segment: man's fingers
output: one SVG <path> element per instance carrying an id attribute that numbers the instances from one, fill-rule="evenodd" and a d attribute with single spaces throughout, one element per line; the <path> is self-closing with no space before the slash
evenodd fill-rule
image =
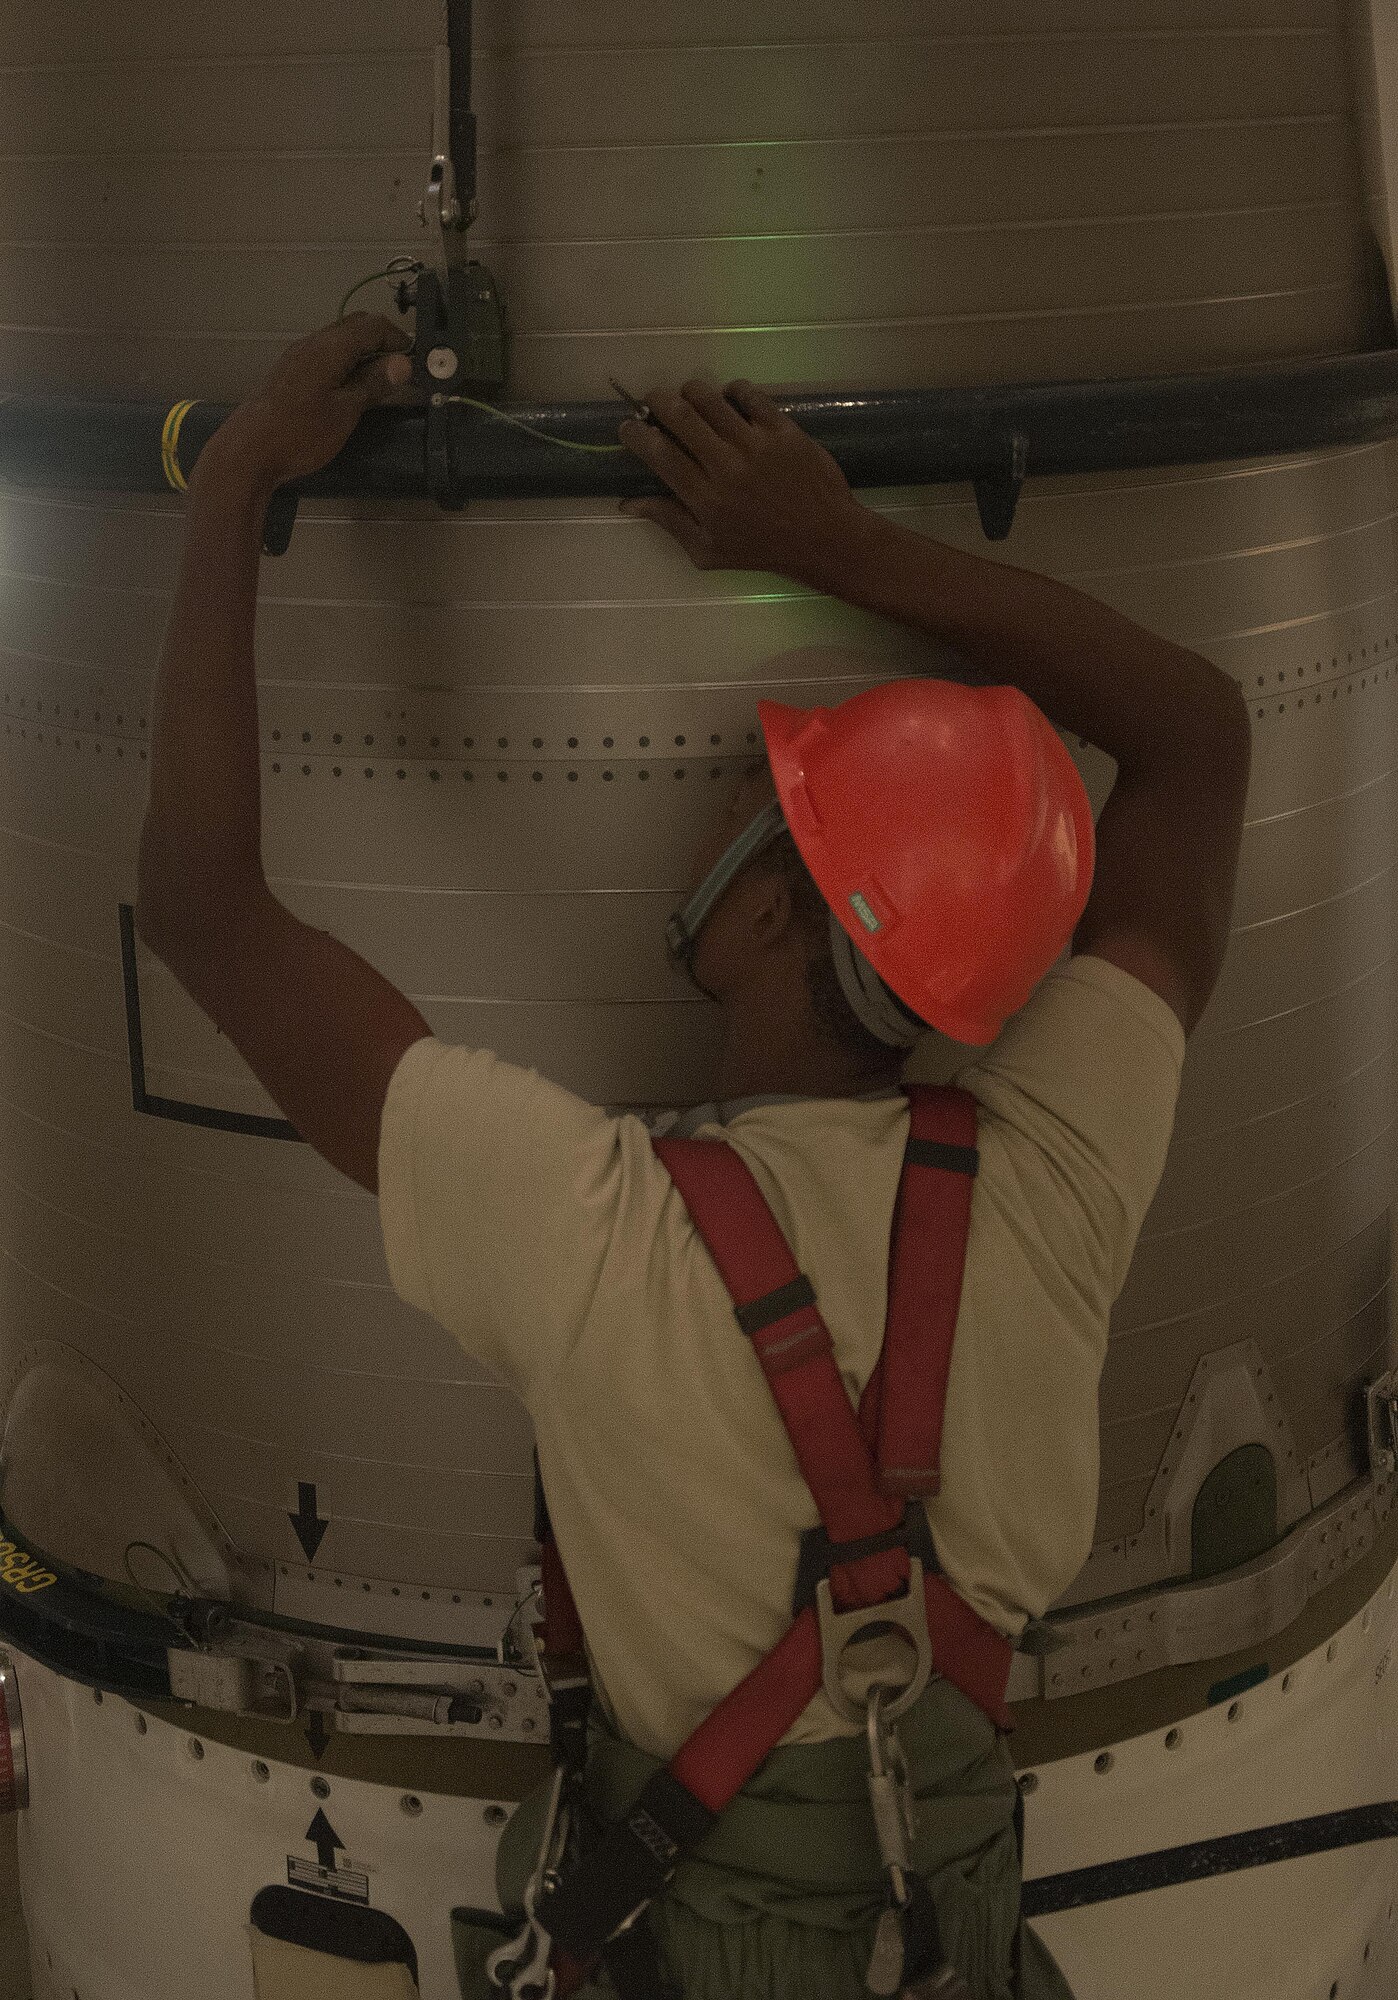
<path id="1" fill-rule="evenodd" d="M 410 350 L 414 344 L 412 338 L 400 324 L 383 314 L 362 311 L 350 314 L 334 324 L 365 353 L 390 348 Z"/>
<path id="2" fill-rule="evenodd" d="M 621 444 L 649 467 L 685 504 L 698 503 L 706 485 L 704 473 L 686 451 L 654 426 L 631 418 L 619 426 L 618 437 Z"/>
<path id="3" fill-rule="evenodd" d="M 696 408 L 714 432 L 721 438 L 740 449 L 751 446 L 751 424 L 734 407 L 717 385 L 697 377 L 684 383 L 682 393 L 684 398 Z"/>
<path id="4" fill-rule="evenodd" d="M 372 407 L 387 400 L 410 381 L 412 376 L 412 363 L 408 355 L 398 353 L 363 362 L 345 387 L 364 408 Z"/>
<path id="5" fill-rule="evenodd" d="M 791 418 L 781 411 L 773 400 L 749 380 L 740 379 L 729 383 L 724 392 L 752 422 L 765 429 L 777 430 L 790 426 L 798 429 Z"/>
<path id="6" fill-rule="evenodd" d="M 719 472 L 732 463 L 732 447 L 711 425 L 689 399 L 688 395 L 658 389 L 648 394 L 646 400 L 656 419 L 684 448 L 695 462 L 711 473 Z"/>
<path id="7" fill-rule="evenodd" d="M 705 567 L 709 549 L 704 531 L 683 506 L 676 500 L 650 497 L 622 501 L 619 509 L 625 516 L 649 521 L 669 532 L 698 567 Z"/>
<path id="8" fill-rule="evenodd" d="M 381 353 L 406 353 L 411 351 L 414 343 L 404 329 L 382 314 L 354 313 L 325 331 L 323 336 L 329 350 L 340 363 L 344 376 L 349 376 L 365 359 Z"/>

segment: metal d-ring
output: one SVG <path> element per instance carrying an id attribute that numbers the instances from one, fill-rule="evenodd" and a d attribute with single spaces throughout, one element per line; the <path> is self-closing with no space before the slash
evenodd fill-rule
<path id="1" fill-rule="evenodd" d="M 925 1689 L 932 1671 L 931 1646 L 927 1623 L 923 1565 L 919 1557 L 910 1555 L 907 1588 L 899 1597 L 842 1611 L 835 1609 L 828 1577 L 820 1579 L 816 1588 L 816 1604 L 822 1655 L 822 1683 L 827 1697 L 844 1720 L 860 1726 L 866 1722 L 866 1706 L 852 1702 L 840 1680 L 840 1667 L 845 1651 L 862 1634 L 893 1625 L 911 1642 L 916 1657 L 913 1676 L 882 1712 L 888 1722 L 908 1709 Z"/>

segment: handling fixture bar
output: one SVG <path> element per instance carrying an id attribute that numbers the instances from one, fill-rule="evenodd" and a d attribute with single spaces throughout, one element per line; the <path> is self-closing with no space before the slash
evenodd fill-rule
<path id="1" fill-rule="evenodd" d="M 825 390 L 777 398 L 800 425 L 831 451 L 854 486 L 864 488 L 973 482 L 987 536 L 1005 538 L 1024 478 L 1232 460 L 1374 442 L 1398 433 L 1398 348 L 1192 375 L 902 390 Z M 473 500 L 635 496 L 664 490 L 630 453 L 569 447 L 614 445 L 621 411 L 617 401 L 480 405 L 449 403 L 451 493 L 442 495 L 440 465 L 428 465 L 426 409 L 390 408 L 371 411 L 332 464 L 283 495 L 398 499 L 436 497 L 455 507 Z M 202 447 L 230 412 L 227 404 L 105 401 L 16 395 L 0 402 L 0 479 L 57 489 L 153 492 L 183 487 Z"/>

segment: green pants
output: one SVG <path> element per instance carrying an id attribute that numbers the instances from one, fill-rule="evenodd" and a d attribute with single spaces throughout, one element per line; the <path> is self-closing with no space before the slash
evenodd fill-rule
<path id="1" fill-rule="evenodd" d="M 648 1915 L 666 1974 L 687 2000 L 862 2000 L 875 1927 L 887 1893 L 866 1786 L 867 1750 L 863 1736 L 777 1749 L 684 1862 Z M 1046 1947 L 1019 1919 L 1020 1872 L 1013 1828 L 1016 1782 L 1006 1741 L 973 1704 L 945 1681 L 935 1680 L 898 1724 L 918 1808 L 911 1862 L 932 1890 L 946 1951 L 978 2000 L 1072 2000 L 1071 1991 Z M 622 1741 L 594 1714 L 586 1786 L 589 1805 L 605 1822 L 621 1818 L 662 1763 Z M 547 1794 L 546 1786 L 523 1801 L 501 1838 L 496 1887 L 505 1910 L 517 1910 L 536 1858 Z M 460 1923 L 456 1937 L 464 2000 L 481 2000 L 490 1991 L 475 1968 L 500 1938 Z M 601 1976 L 581 1992 L 593 2000 L 612 1991 Z M 1017 1937 L 1022 1961 L 1018 1996 L 1011 1971 Z"/>

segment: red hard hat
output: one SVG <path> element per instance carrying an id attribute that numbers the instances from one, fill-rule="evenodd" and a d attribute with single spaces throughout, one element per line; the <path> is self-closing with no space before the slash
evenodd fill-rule
<path id="1" fill-rule="evenodd" d="M 984 1046 L 1022 1005 L 1071 937 L 1088 899 L 1093 870 L 1094 829 L 1090 803 L 1076 765 L 1041 710 L 1014 686 L 971 687 L 927 677 L 886 682 L 831 708 L 799 709 L 769 700 L 757 705 L 780 803 L 798 850 L 818 887 L 852 941 L 890 989 L 922 1020 L 959 1042 Z"/>

